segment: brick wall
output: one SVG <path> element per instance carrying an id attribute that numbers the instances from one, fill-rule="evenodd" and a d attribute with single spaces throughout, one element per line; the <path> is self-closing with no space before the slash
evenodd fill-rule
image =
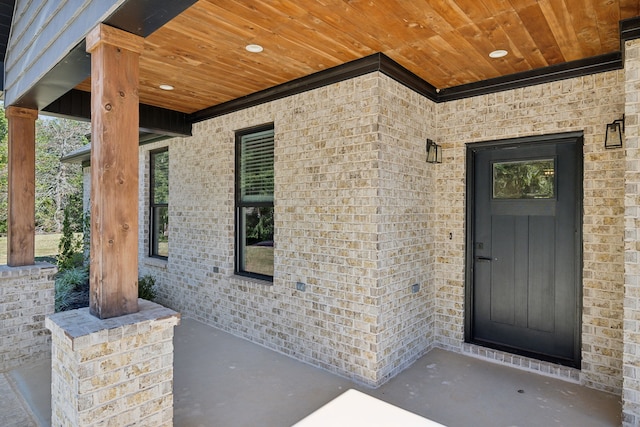
<path id="1" fill-rule="evenodd" d="M 604 150 L 605 124 L 621 117 L 624 112 L 624 71 L 613 71 L 450 102 L 438 105 L 437 125 L 446 168 L 438 169 L 436 214 L 437 228 L 440 232 L 435 234 L 435 242 L 439 249 L 436 264 L 436 327 L 440 346 L 459 351 L 464 339 L 464 262 L 465 144 L 475 142 L 572 131 L 584 131 L 583 251 L 582 366 L 581 381 L 591 387 L 620 394 L 622 383 L 623 272 L 624 194 L 624 150 Z M 454 239 L 448 240 L 448 233 L 452 233 Z"/>
<path id="2" fill-rule="evenodd" d="M 285 296 L 272 312 L 277 315 L 267 321 L 266 330 L 277 335 L 276 341 L 285 353 L 369 383 L 377 383 L 379 300 L 376 269 L 378 183 L 378 126 L 380 86 L 376 75 L 369 75 L 288 98 L 282 106 L 274 105 L 276 142 L 275 179 L 275 235 L 276 253 L 274 286 L 269 290 Z M 296 282 L 306 283 L 306 293 L 293 290 Z"/>
<path id="3" fill-rule="evenodd" d="M 640 257 L 639 248 L 640 230 L 640 100 L 638 96 L 640 92 L 640 40 L 626 42 L 625 51 L 626 100 L 625 111 L 625 140 L 627 168 L 625 178 L 625 229 L 624 240 L 625 244 L 624 315 L 625 322 L 624 333 L 624 362 L 623 423 L 625 427 L 638 426 L 640 422 L 640 352 Z"/>
<path id="4" fill-rule="evenodd" d="M 0 266 L 0 373 L 20 366 L 44 360 L 50 356 L 50 348 L 51 338 L 49 332 L 45 327 L 45 316 L 54 312 L 54 276 L 57 271 L 55 266 L 43 263 L 34 266 L 16 267 Z"/>
<path id="5" fill-rule="evenodd" d="M 603 150 L 605 125 L 624 113 L 624 72 L 614 71 L 435 105 L 382 74 L 374 73 L 195 124 L 194 136 L 141 147 L 141 223 L 148 220 L 148 151 L 169 144 L 170 162 L 170 256 L 167 262 L 147 259 L 148 223 L 141 230 L 141 274 L 152 273 L 160 285 L 160 301 L 188 315 L 286 354 L 376 386 L 402 369 L 434 345 L 457 351 L 464 351 L 465 169 L 465 143 L 570 131 L 584 131 L 584 179 L 582 372 L 563 375 L 599 389 L 619 393 L 622 386 L 624 179 L 624 150 Z M 234 131 L 268 122 L 275 122 L 276 190 L 275 278 L 272 285 L 234 276 Z M 424 162 L 426 137 L 444 145 L 444 164 L 434 165 Z M 306 292 L 296 291 L 295 282 L 306 283 Z M 533 364 L 541 371 L 556 372 L 547 365 Z M 413 284 L 421 285 L 418 293 L 411 293 Z"/>
<path id="6" fill-rule="evenodd" d="M 63 312 L 47 317 L 46 323 L 52 334 L 52 372 L 51 383 L 52 405 L 52 426 L 118 426 L 131 425 L 155 427 L 173 425 L 173 327 L 179 323 L 179 315 L 171 310 L 145 300 L 139 300 L 139 312 L 104 320 L 92 316 L 87 308 Z"/>
<path id="7" fill-rule="evenodd" d="M 148 243 L 147 223 L 141 235 L 141 274 L 152 273 L 161 285 L 160 301 L 185 314 L 284 353 L 366 383 L 378 384 L 425 352 L 432 340 L 432 294 L 429 259 L 430 240 L 425 215 L 433 205 L 427 190 L 428 168 L 424 161 L 424 142 L 433 128 L 434 104 L 376 73 L 343 82 L 196 124 L 193 138 L 172 140 L 169 145 L 170 169 L 170 257 L 166 263 L 145 259 Z M 270 122 L 275 123 L 275 275 L 273 285 L 234 275 L 234 131 Z M 141 212 L 148 212 L 148 151 L 163 144 L 142 147 Z M 414 296 L 410 285 L 420 283 L 422 290 Z M 296 282 L 306 283 L 306 292 L 296 290 Z"/>
<path id="8" fill-rule="evenodd" d="M 435 121 L 431 119 L 435 116 L 436 105 L 426 100 L 422 96 L 383 76 L 380 80 L 379 169 L 379 214 L 376 221 L 379 230 L 378 245 L 377 286 L 380 304 L 378 382 L 382 382 L 403 370 L 421 354 L 429 350 L 434 340 L 434 241 L 435 230 L 430 221 L 434 218 L 435 196 L 433 190 L 434 178 L 441 165 L 426 163 L 426 138 L 435 138 Z M 418 285 L 420 291 L 413 293 L 413 285 Z"/>

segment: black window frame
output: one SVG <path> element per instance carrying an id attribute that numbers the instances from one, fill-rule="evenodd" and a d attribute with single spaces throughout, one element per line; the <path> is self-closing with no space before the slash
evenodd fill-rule
<path id="1" fill-rule="evenodd" d="M 150 196 L 149 203 L 149 256 L 155 258 L 167 260 L 168 258 L 168 250 L 166 256 L 158 253 L 159 240 L 156 231 L 156 213 L 158 209 L 166 208 L 168 213 L 168 200 L 164 203 L 155 203 L 155 167 L 156 157 L 158 154 L 167 153 L 167 158 L 169 155 L 169 151 L 168 146 L 150 151 L 149 196 Z M 167 177 L 167 185 L 169 185 L 169 177 Z M 168 198 L 168 189 L 167 191 L 167 200 Z"/>
<path id="2" fill-rule="evenodd" d="M 243 215 L 243 208 L 252 207 L 269 207 L 274 210 L 275 193 L 272 197 L 271 202 L 247 202 L 242 200 L 241 176 L 242 146 L 243 137 L 250 135 L 267 131 L 272 131 L 274 143 L 274 153 L 275 151 L 275 128 L 273 123 L 270 123 L 240 130 L 235 132 L 235 175 L 234 179 L 235 189 L 235 245 L 234 274 L 241 276 L 253 278 L 269 282 L 273 282 L 273 275 L 267 275 L 244 270 L 240 268 L 245 255 L 244 251 L 245 245 L 243 240 L 245 235 L 245 223 Z M 274 155 L 274 170 L 275 168 L 275 153 Z"/>

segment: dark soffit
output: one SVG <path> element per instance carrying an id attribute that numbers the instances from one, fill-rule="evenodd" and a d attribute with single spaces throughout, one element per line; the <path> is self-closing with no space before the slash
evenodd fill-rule
<path id="1" fill-rule="evenodd" d="M 160 28 L 194 4 L 198 0 L 137 0 L 124 2 L 104 23 L 108 25 L 145 38 Z"/>
<path id="2" fill-rule="evenodd" d="M 1 2 L 0 3 L 0 92 L 4 91 L 4 65 L 10 32 L 13 13 L 15 6 L 15 0 L 6 0 Z"/>
<path id="3" fill-rule="evenodd" d="M 54 100 L 63 95 L 60 91 L 65 89 L 69 90 L 90 76 L 91 71 L 90 56 L 86 51 L 86 45 L 84 40 L 77 45 L 33 87 L 17 101 L 16 105 L 31 108 L 43 109 Z M 109 25 L 140 36 L 146 37 L 164 25 L 196 2 L 198 0 L 129 0 L 122 5 L 104 22 Z"/>
<path id="4" fill-rule="evenodd" d="M 184 113 L 144 104 L 139 104 L 139 125 L 142 141 L 142 133 L 158 134 L 168 136 L 191 136 L 192 124 Z M 48 106 L 42 109 L 42 111 L 52 116 L 90 121 L 91 115 L 91 93 L 73 89 Z"/>
<path id="5" fill-rule="evenodd" d="M 90 94 L 72 89 L 48 105 L 41 105 L 40 99 L 48 99 L 50 90 L 58 91 L 62 87 L 73 87 L 91 75 L 90 55 L 86 51 L 86 43 L 82 41 L 58 64 L 51 70 L 39 85 L 30 91 L 31 102 L 44 112 L 54 116 L 86 120 L 90 120 L 91 109 Z M 197 0 L 138 0 L 126 2 L 113 13 L 104 23 L 142 37 L 148 36 L 195 3 Z M 148 135 L 155 135 L 159 138 L 169 136 L 191 136 L 191 124 L 184 113 L 143 104 L 140 107 L 140 141 L 148 139 Z"/>

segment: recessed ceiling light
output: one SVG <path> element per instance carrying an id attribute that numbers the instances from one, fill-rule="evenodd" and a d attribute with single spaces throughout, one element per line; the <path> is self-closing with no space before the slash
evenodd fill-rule
<path id="1" fill-rule="evenodd" d="M 492 58 L 501 58 L 507 55 L 508 53 L 508 51 L 504 50 L 495 50 L 491 52 L 490 51 L 489 56 Z"/>
<path id="2" fill-rule="evenodd" d="M 174 86 L 167 84 L 163 84 L 159 85 L 159 88 L 163 90 L 168 91 L 174 90 Z"/>
<path id="3" fill-rule="evenodd" d="M 245 47 L 245 49 L 248 51 L 254 53 L 259 53 L 263 51 L 263 47 L 259 45 L 255 44 L 250 44 Z"/>

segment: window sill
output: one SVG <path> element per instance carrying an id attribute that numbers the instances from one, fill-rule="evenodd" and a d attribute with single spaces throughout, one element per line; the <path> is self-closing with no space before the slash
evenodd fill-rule
<path id="1" fill-rule="evenodd" d="M 235 282 L 241 282 L 241 284 L 251 284 L 267 286 L 273 286 L 273 281 L 265 280 L 248 276 L 234 274 L 232 277 Z"/>
<path id="2" fill-rule="evenodd" d="M 141 263 L 142 263 L 147 266 L 151 267 L 155 267 L 165 269 L 167 268 L 168 261 L 167 259 L 163 259 L 151 257 L 146 257 L 141 259 Z"/>

